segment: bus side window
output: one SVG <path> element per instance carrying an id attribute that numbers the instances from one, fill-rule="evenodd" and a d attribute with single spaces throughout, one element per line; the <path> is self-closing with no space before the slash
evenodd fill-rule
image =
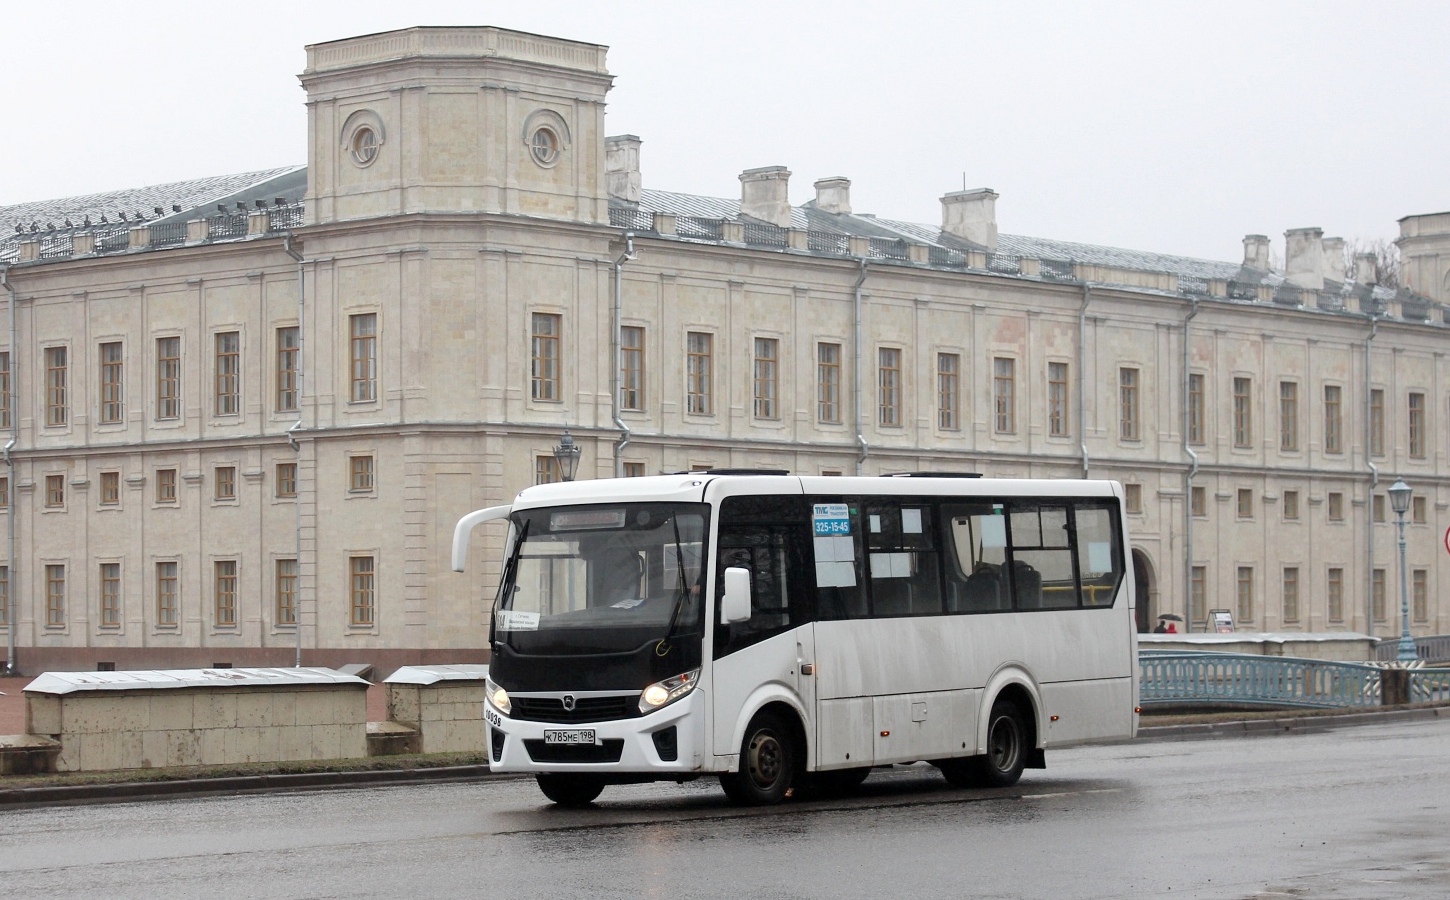
<path id="1" fill-rule="evenodd" d="M 935 504 L 929 501 L 905 498 L 898 500 L 875 499 L 865 504 L 871 598 L 871 614 L 878 617 L 939 614 L 943 611 L 940 564 L 936 535 Z"/>
<path id="2" fill-rule="evenodd" d="M 1077 554 L 1084 606 L 1110 606 L 1114 601 L 1117 586 L 1122 577 L 1121 552 L 1114 533 L 1112 512 L 1104 506 L 1079 506 L 1075 508 Z"/>
<path id="3" fill-rule="evenodd" d="M 1010 610 L 1007 575 L 1004 569 L 1006 546 L 1005 518 L 999 503 L 946 504 L 943 509 L 943 520 L 948 528 L 948 562 L 947 607 L 949 612 L 974 613 Z"/>

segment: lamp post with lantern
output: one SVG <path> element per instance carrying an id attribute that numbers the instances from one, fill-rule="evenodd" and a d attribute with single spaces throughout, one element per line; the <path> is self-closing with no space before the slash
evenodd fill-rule
<path id="1" fill-rule="evenodd" d="M 1388 490 L 1391 505 L 1397 517 L 1400 581 L 1401 631 L 1396 658 L 1399 662 L 1411 662 L 1419 659 L 1416 646 L 1410 634 L 1408 598 L 1406 579 L 1406 545 L 1404 532 L 1405 514 L 1410 505 L 1412 490 L 1402 479 L 1398 479 Z"/>
<path id="2" fill-rule="evenodd" d="M 558 464 L 561 480 L 565 482 L 573 482 L 582 450 L 577 444 L 566 428 L 558 445 L 553 448 L 553 454 Z"/>

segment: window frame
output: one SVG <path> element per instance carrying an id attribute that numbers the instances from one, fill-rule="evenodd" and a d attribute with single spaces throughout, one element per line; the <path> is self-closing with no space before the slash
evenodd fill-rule
<path id="1" fill-rule="evenodd" d="M 298 463 L 290 461 L 280 461 L 275 463 L 274 470 L 274 499 L 296 499 L 297 493 Z"/>
<path id="2" fill-rule="evenodd" d="M 155 420 L 160 421 L 180 420 L 182 414 L 182 402 L 181 386 L 182 375 L 180 335 L 162 335 L 155 338 L 156 368 L 156 404 Z"/>
<path id="3" fill-rule="evenodd" d="M 1238 449 L 1253 449 L 1252 397 L 1252 379 L 1245 376 L 1233 376 L 1232 381 L 1232 430 L 1233 448 Z"/>
<path id="4" fill-rule="evenodd" d="M 238 605 L 239 593 L 239 562 L 236 558 L 213 559 L 213 627 L 218 630 L 234 631 L 239 627 Z"/>
<path id="5" fill-rule="evenodd" d="M 1206 444 L 1205 429 L 1205 394 L 1206 376 L 1201 373 L 1188 373 L 1187 418 L 1187 437 L 1190 445 L 1201 446 Z"/>
<path id="6" fill-rule="evenodd" d="M 877 427 L 897 428 L 902 427 L 903 412 L 902 407 L 903 392 L 902 367 L 904 354 L 901 348 L 889 346 L 878 346 L 877 351 L 878 360 L 877 371 L 877 404 L 878 408 Z"/>
<path id="7" fill-rule="evenodd" d="M 300 582 L 300 568 L 296 557 L 284 557 L 274 560 L 274 601 L 273 605 L 274 627 L 293 629 L 297 627 L 298 595 L 298 586 Z M 284 572 L 284 567 L 290 566 L 292 570 Z"/>
<path id="8" fill-rule="evenodd" d="M 122 612 L 123 594 L 121 588 L 121 562 L 113 560 L 99 562 L 98 569 L 98 586 L 97 629 L 107 631 L 118 631 L 122 625 Z"/>
<path id="9" fill-rule="evenodd" d="M 124 423 L 125 410 L 124 395 L 124 342 L 117 340 L 99 342 L 98 347 L 99 403 L 97 419 L 99 425 L 119 425 Z"/>
<path id="10" fill-rule="evenodd" d="M 107 507 L 120 506 L 120 470 L 104 470 L 99 473 L 98 506 Z"/>
<path id="11" fill-rule="evenodd" d="M 1328 454 L 1340 454 L 1344 453 L 1343 432 L 1343 386 L 1326 384 L 1323 389 L 1324 393 L 1324 452 Z"/>
<path id="12" fill-rule="evenodd" d="M 45 413 L 44 428 L 60 428 L 69 426 L 69 398 L 68 345 L 51 345 L 43 348 L 43 362 L 45 374 L 44 388 L 45 392 Z"/>
<path id="13" fill-rule="evenodd" d="M 1017 435 L 1016 410 L 1015 358 L 1006 356 L 993 356 L 993 385 L 992 389 L 994 433 L 1002 435 Z"/>
<path id="14" fill-rule="evenodd" d="M 779 394 L 780 342 L 778 338 L 756 336 L 753 340 L 752 379 L 752 409 L 754 418 L 762 420 L 780 420 Z"/>
<path id="15" fill-rule="evenodd" d="M 237 330 L 216 331 L 213 336 L 213 416 L 229 418 L 241 415 L 241 333 Z"/>
<path id="16" fill-rule="evenodd" d="M 1119 407 L 1120 429 L 1119 437 L 1121 441 L 1138 442 L 1142 441 L 1141 416 L 1141 369 L 1133 366 L 1120 366 L 1118 370 L 1119 376 Z"/>
<path id="17" fill-rule="evenodd" d="M 1299 383 L 1291 380 L 1280 380 L 1279 384 L 1280 452 L 1297 453 L 1300 449 L 1299 396 Z"/>
<path id="18" fill-rule="evenodd" d="M 375 554 L 350 554 L 348 565 L 349 628 L 361 630 L 376 628 L 377 610 L 376 581 L 377 577 L 376 558 Z"/>
<path id="19" fill-rule="evenodd" d="M 301 374 L 301 332 L 299 324 L 274 327 L 274 376 L 275 380 L 274 403 L 274 413 L 298 412 L 300 408 Z"/>
<path id="20" fill-rule="evenodd" d="M 1049 437 L 1070 437 L 1069 418 L 1070 414 L 1069 389 L 1070 366 L 1068 362 L 1048 361 L 1048 386 L 1047 423 Z"/>
<path id="21" fill-rule="evenodd" d="M 180 561 L 176 559 L 164 559 L 155 561 L 154 606 L 155 628 L 174 632 L 180 628 L 181 589 L 180 572 Z"/>
<path id="22" fill-rule="evenodd" d="M 558 403 L 563 401 L 562 364 L 562 313 L 530 311 L 530 399 L 536 402 Z"/>
<path id="23" fill-rule="evenodd" d="M 817 421 L 821 424 L 842 425 L 841 387 L 842 344 L 838 342 L 818 341 L 816 345 L 817 403 Z"/>
<path id="24" fill-rule="evenodd" d="M 348 454 L 348 493 L 355 496 L 376 493 L 376 454 L 371 452 Z"/>
<path id="25" fill-rule="evenodd" d="M 645 406 L 645 376 L 646 328 L 641 325 L 622 325 L 620 329 L 620 391 L 619 404 L 622 411 L 643 411 Z"/>
<path id="26" fill-rule="evenodd" d="M 961 430 L 960 398 L 961 353 L 940 350 L 937 354 L 937 428 L 942 431 L 957 432 Z"/>
<path id="27" fill-rule="evenodd" d="M 700 416 L 713 416 L 713 332 L 691 330 L 686 332 L 685 411 L 687 415 Z"/>
<path id="28" fill-rule="evenodd" d="M 1407 393 L 1407 453 L 1410 458 L 1420 460 L 1426 458 L 1427 454 L 1428 410 L 1426 402 L 1427 395 L 1423 392 L 1413 391 Z"/>
<path id="29" fill-rule="evenodd" d="M 349 358 L 349 404 L 369 404 L 378 402 L 378 363 L 377 354 L 379 327 L 377 311 L 348 314 Z"/>

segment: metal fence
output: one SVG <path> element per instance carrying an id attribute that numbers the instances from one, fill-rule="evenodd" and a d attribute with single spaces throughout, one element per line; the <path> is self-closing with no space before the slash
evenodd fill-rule
<path id="1" fill-rule="evenodd" d="M 1437 635 L 1414 638 L 1418 659 L 1428 662 L 1450 662 L 1450 635 Z M 1380 639 L 1375 648 L 1375 659 L 1381 661 L 1394 661 L 1397 657 L 1399 640 L 1396 638 Z"/>
<path id="2" fill-rule="evenodd" d="M 103 253 L 123 251 L 129 248 L 130 236 L 130 225 L 123 225 L 107 229 L 96 231 L 94 247 L 96 253 Z"/>
<path id="3" fill-rule="evenodd" d="M 152 224 L 149 229 L 150 241 L 149 246 L 154 248 L 181 245 L 185 243 L 187 235 L 187 226 L 185 222 L 177 222 L 173 223 Z"/>
<path id="4" fill-rule="evenodd" d="M 299 203 L 286 206 L 272 208 L 268 212 L 268 230 L 274 232 L 300 227 L 303 223 L 304 206 Z"/>
<path id="5" fill-rule="evenodd" d="M 219 214 L 208 219 L 208 236 L 212 239 L 246 236 L 248 228 L 248 216 L 246 212 L 231 214 Z"/>
<path id="6" fill-rule="evenodd" d="M 693 238 L 718 241 L 722 239 L 723 220 L 691 216 L 678 216 L 676 220 L 676 232 L 679 236 Z"/>
<path id="7" fill-rule="evenodd" d="M 747 221 L 743 223 L 743 234 L 744 242 L 749 245 L 783 248 L 787 247 L 787 233 L 786 229 L 767 223 Z"/>
<path id="8" fill-rule="evenodd" d="M 68 232 L 60 234 L 47 234 L 40 239 L 39 259 L 63 258 L 71 256 L 73 252 L 73 235 Z"/>
<path id="9" fill-rule="evenodd" d="M 1139 652 L 1140 701 L 1144 706 L 1192 703 L 1279 706 L 1318 708 L 1376 707 L 1383 703 L 1382 674 L 1386 668 L 1376 664 L 1195 651 L 1163 651 L 1143 650 Z M 1412 668 L 1408 672 L 1409 702 L 1450 701 L 1450 669 Z"/>
<path id="10" fill-rule="evenodd" d="M 654 231 L 653 213 L 647 210 L 619 207 L 610 207 L 609 212 L 610 222 L 612 226 L 634 231 Z"/>

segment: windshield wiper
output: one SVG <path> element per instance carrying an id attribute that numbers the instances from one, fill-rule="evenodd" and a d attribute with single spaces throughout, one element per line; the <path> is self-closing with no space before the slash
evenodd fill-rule
<path id="1" fill-rule="evenodd" d="M 686 581 L 684 562 L 677 514 L 671 512 L 671 520 L 675 542 L 674 542 L 679 584 L 679 589 L 666 634 L 657 644 L 655 650 L 657 656 L 664 657 L 671 651 L 671 639 L 674 637 L 680 615 L 689 592 Z"/>

